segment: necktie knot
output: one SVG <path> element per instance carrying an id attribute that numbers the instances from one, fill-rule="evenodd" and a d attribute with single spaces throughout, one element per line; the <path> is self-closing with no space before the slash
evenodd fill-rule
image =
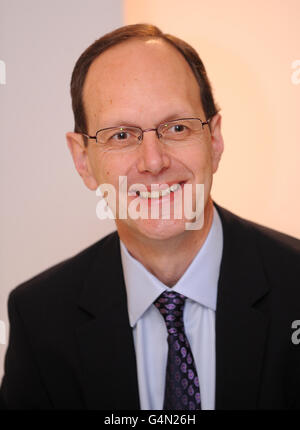
<path id="1" fill-rule="evenodd" d="M 183 327 L 183 313 L 185 301 L 186 297 L 176 292 L 170 291 L 164 291 L 157 299 L 154 304 L 160 312 L 164 319 L 167 327 L 168 333 L 172 335 L 177 336 L 179 331 L 181 331 Z"/>

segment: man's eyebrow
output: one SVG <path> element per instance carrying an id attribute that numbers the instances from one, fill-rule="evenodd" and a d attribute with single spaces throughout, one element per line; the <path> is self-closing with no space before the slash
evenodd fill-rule
<path id="1" fill-rule="evenodd" d="M 166 123 L 166 122 L 182 118 L 189 117 L 195 117 L 195 114 L 192 112 L 175 112 L 165 117 L 156 124 L 157 126 L 160 124 Z M 129 120 L 118 119 L 118 120 L 114 122 L 114 121 L 107 122 L 106 126 L 101 126 L 101 129 L 106 128 L 114 127 L 129 126 L 142 128 L 137 122 L 133 122 Z M 151 125 L 150 123 L 149 128 Z"/>
<path id="2" fill-rule="evenodd" d="M 163 120 L 159 122 L 159 124 L 178 119 L 187 118 L 189 118 L 197 116 L 194 112 L 189 112 L 183 111 L 185 112 L 178 112 L 174 113 L 171 115 L 169 115 L 163 119 Z"/>
<path id="3" fill-rule="evenodd" d="M 108 125 L 105 126 L 105 128 L 113 127 L 128 126 L 139 127 L 136 122 L 131 122 L 133 121 L 118 119 L 120 120 L 114 121 L 110 121 L 109 123 L 107 122 Z M 103 126 L 102 128 L 104 128 Z"/>

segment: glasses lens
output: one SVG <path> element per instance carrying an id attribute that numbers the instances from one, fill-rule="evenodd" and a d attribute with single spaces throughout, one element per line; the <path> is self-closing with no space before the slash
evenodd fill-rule
<path id="1" fill-rule="evenodd" d="M 101 145 L 103 149 L 116 150 L 128 149 L 136 146 L 139 142 L 140 136 L 142 135 L 140 128 L 123 126 L 122 127 L 118 127 L 102 130 L 97 133 L 97 143 Z"/>
<path id="2" fill-rule="evenodd" d="M 182 143 L 189 142 L 192 140 L 196 140 L 202 132 L 202 122 L 198 119 L 178 119 L 180 120 L 175 120 L 161 125 L 158 130 L 163 140 L 167 143 L 182 142 Z"/>

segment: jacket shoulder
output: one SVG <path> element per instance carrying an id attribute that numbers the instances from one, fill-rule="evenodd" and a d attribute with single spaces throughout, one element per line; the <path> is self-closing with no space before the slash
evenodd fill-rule
<path id="1" fill-rule="evenodd" d="M 106 247 L 118 240 L 117 232 L 113 232 L 75 255 L 45 270 L 19 285 L 12 290 L 9 295 L 9 300 L 12 298 L 19 300 L 44 297 L 43 301 L 47 298 L 64 295 L 68 297 L 78 294 L 78 289 L 82 287 L 82 282 L 85 278 L 94 259 L 104 257 Z"/>
<path id="2" fill-rule="evenodd" d="M 278 252 L 283 251 L 294 253 L 299 256 L 300 250 L 300 240 L 294 237 L 249 220 L 241 217 L 215 204 L 224 226 L 224 222 L 228 227 L 232 229 L 236 228 L 247 235 L 248 234 L 256 237 L 260 242 L 263 246 L 272 247 L 276 251 L 277 249 Z"/>
<path id="3" fill-rule="evenodd" d="M 223 208 L 215 205 L 222 220 L 223 228 L 227 233 L 227 237 L 230 237 L 233 241 L 240 242 L 246 247 L 252 244 L 257 255 L 262 262 L 267 276 L 276 283 L 280 282 L 286 284 L 290 283 L 294 284 L 300 277 L 300 240 L 294 237 L 238 216 Z"/>

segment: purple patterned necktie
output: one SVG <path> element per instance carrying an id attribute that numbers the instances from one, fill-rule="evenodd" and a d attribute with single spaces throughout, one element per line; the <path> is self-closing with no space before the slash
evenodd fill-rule
<path id="1" fill-rule="evenodd" d="M 170 291 L 164 291 L 154 303 L 160 312 L 164 319 L 168 330 L 168 357 L 166 375 L 165 396 L 163 410 L 190 410 L 201 409 L 199 386 L 199 382 L 190 345 L 184 331 L 183 312 L 186 297 L 178 293 Z"/>

